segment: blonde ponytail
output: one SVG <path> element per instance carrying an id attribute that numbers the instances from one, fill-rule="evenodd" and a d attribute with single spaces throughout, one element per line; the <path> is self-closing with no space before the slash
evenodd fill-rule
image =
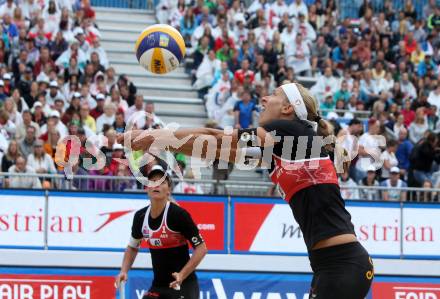
<path id="1" fill-rule="evenodd" d="M 328 121 L 321 118 L 320 118 L 317 123 L 318 123 L 317 134 L 320 136 L 326 137 L 334 134 L 334 128 L 332 124 Z"/>

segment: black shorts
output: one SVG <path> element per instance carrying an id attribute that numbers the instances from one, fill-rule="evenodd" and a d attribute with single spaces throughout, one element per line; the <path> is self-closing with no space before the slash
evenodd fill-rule
<path id="1" fill-rule="evenodd" d="M 311 265 L 314 273 L 309 298 L 314 299 L 364 299 L 368 294 L 374 275 L 374 270 L 372 261 L 367 251 L 357 242 L 350 243 L 311 251 L 310 256 Z"/>
<path id="2" fill-rule="evenodd" d="M 144 294 L 143 299 L 198 299 L 200 291 L 199 292 L 199 287 L 197 278 L 189 278 L 184 281 L 181 286 L 179 290 L 175 290 L 166 286 L 162 287 L 158 287 L 152 286 L 148 292 Z"/>

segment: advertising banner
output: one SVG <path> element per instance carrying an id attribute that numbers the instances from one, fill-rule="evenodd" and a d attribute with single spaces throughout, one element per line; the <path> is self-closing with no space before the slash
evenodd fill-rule
<path id="1" fill-rule="evenodd" d="M 122 194 L 114 195 L 102 193 L 54 193 L 49 195 L 49 209 L 48 244 L 50 249 L 82 249 L 105 250 L 123 250 L 128 245 L 134 213 L 149 204 L 145 194 Z M 225 252 L 225 246 L 226 206 L 223 198 L 175 196 L 178 203 L 189 212 L 197 225 L 210 251 L 215 252 Z"/>
<path id="2" fill-rule="evenodd" d="M 200 292 L 200 299 L 291 299 L 309 299 L 309 294 L 311 275 L 295 275 L 286 274 L 282 275 L 272 274 L 244 273 L 208 272 L 199 272 L 197 275 L 199 280 Z M 151 275 L 145 275 L 140 276 L 136 275 L 131 277 L 127 285 L 128 291 L 128 298 L 133 299 L 142 299 L 143 294 L 148 291 L 151 284 Z"/>
<path id="3" fill-rule="evenodd" d="M 119 270 L 101 269 L 70 269 L 48 268 L 0 268 L 0 299 L 9 299 L 116 299 L 122 297 L 118 294 L 113 285 L 115 276 Z M 285 274 L 242 272 L 211 272 L 197 271 L 200 289 L 200 299 L 308 299 L 312 276 L 305 274 Z M 440 278 L 410 277 L 378 277 L 374 278 L 370 293 L 365 299 L 440 299 Z M 125 299 L 142 299 L 143 294 L 148 291 L 151 285 L 153 274 L 151 270 L 131 270 L 129 274 L 125 292 Z"/>
<path id="4" fill-rule="evenodd" d="M 226 215 L 227 214 L 226 207 L 227 209 L 225 198 L 218 198 L 205 196 L 199 197 L 175 196 L 175 198 L 180 206 L 187 210 L 191 215 L 208 247 L 210 252 L 222 252 L 226 251 L 226 226 L 227 222 Z"/>
<path id="5" fill-rule="evenodd" d="M 401 249 L 401 240 L 403 240 L 403 255 L 408 256 L 423 255 L 440 256 L 440 224 L 437 220 L 440 216 L 440 207 L 432 205 L 411 205 L 403 209 L 403 216 L 404 222 L 402 223 L 401 209 L 398 203 L 353 202 L 347 202 L 347 210 L 350 212 L 358 239 L 372 255 L 379 256 L 400 257 Z M 275 253 L 296 254 L 308 254 L 299 226 L 294 219 L 291 209 L 283 201 L 262 199 L 257 201 L 243 198 L 235 198 L 233 202 L 233 252 Z"/>
<path id="6" fill-rule="evenodd" d="M 87 276 L 86 271 L 84 271 L 85 276 L 48 275 L 34 274 L 18 274 L 12 275 L 4 274 L 0 274 L 0 298 L 3 299 L 90 299 L 97 299 L 102 298 L 115 299 L 114 282 L 114 278 L 110 276 Z M 38 270 L 33 271 L 38 272 Z"/>
<path id="7" fill-rule="evenodd" d="M 105 194 L 77 193 L 66 193 L 67 196 L 61 194 L 49 195 L 49 202 L 48 217 L 50 224 L 48 230 L 48 245 L 50 249 L 68 249 L 77 248 L 100 249 L 113 250 L 126 248 L 131 234 L 131 229 L 134 213 L 148 204 L 148 202 L 145 198 L 138 195 L 134 196 L 120 194 L 121 197 L 111 197 Z"/>
<path id="8" fill-rule="evenodd" d="M 434 205 L 430 204 L 429 205 L 405 204 L 403 211 L 403 225 L 405 229 L 403 233 L 403 251 L 405 256 L 426 256 L 438 256 L 440 253 L 440 207 L 438 204 Z"/>
<path id="9" fill-rule="evenodd" d="M 34 192 L 17 190 L 15 191 L 1 191 L 0 196 L 0 246 L 14 248 L 44 248 L 45 214 L 45 198 L 43 192 Z"/>
<path id="10" fill-rule="evenodd" d="M 406 299 L 440 299 L 440 283 L 426 283 L 408 282 L 404 283 L 398 282 L 378 282 L 373 285 L 372 293 L 374 298 Z"/>

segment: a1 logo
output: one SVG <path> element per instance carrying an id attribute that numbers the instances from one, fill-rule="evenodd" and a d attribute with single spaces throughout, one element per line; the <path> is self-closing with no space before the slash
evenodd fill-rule
<path id="1" fill-rule="evenodd" d="M 157 247 L 162 246 L 161 240 L 159 239 L 150 239 L 150 243 L 152 246 L 156 246 Z"/>

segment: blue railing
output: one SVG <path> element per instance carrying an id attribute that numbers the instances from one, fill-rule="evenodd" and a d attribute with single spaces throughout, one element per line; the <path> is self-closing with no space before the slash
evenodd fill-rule
<path id="1" fill-rule="evenodd" d="M 151 0 L 91 0 L 92 6 L 103 7 L 123 8 L 136 9 L 143 9 L 152 8 L 151 4 L 148 4 L 154 2 Z"/>
<path id="2" fill-rule="evenodd" d="M 340 19 L 349 18 L 358 18 L 359 14 L 359 9 L 363 2 L 363 0 L 339 0 L 339 5 Z M 423 9 L 425 5 L 430 1 L 426 0 L 412 0 L 415 10 L 417 14 L 417 19 L 423 19 Z M 370 4 L 371 3 L 373 7 L 374 12 L 377 13 L 383 10 L 385 1 L 381 0 L 371 0 Z M 392 6 L 395 12 L 403 11 L 405 4 L 405 0 L 392 0 Z M 440 0 L 437 0 L 437 5 L 440 4 Z"/>

